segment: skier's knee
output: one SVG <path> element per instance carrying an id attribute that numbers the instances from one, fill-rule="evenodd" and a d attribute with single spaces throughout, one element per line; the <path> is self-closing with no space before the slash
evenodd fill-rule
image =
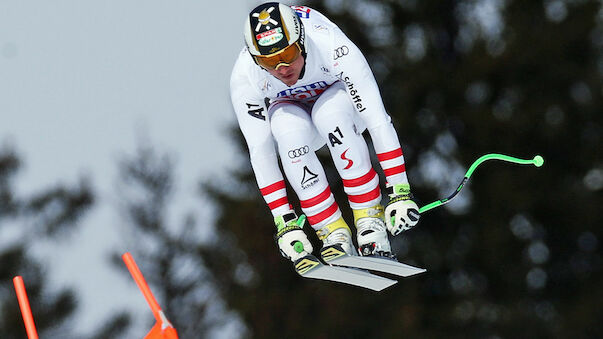
<path id="1" fill-rule="evenodd" d="M 277 114 L 277 111 L 273 116 L 271 120 L 271 130 L 274 137 L 277 141 L 281 140 L 285 137 L 288 137 L 292 135 L 297 135 L 301 137 L 308 135 L 312 135 L 314 131 L 313 127 L 311 123 L 308 119 L 304 119 L 300 117 L 293 114 Z"/>

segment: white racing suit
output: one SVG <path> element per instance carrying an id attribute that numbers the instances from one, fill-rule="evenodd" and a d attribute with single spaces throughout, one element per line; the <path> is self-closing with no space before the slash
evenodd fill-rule
<path id="1" fill-rule="evenodd" d="M 305 28 L 306 64 L 302 76 L 293 86 L 289 87 L 256 64 L 246 49 L 242 50 L 234 67 L 231 78 L 231 98 L 240 128 L 248 145 L 251 163 L 260 191 L 274 216 L 281 215 L 291 209 L 285 189 L 285 182 L 278 164 L 277 153 L 280 158 L 285 176 L 299 198 L 302 209 L 313 228 L 317 230 L 339 218 L 341 213 L 332 193 L 323 168 L 314 152 L 326 143 L 342 181 L 351 208 L 358 209 L 374 206 L 382 200 L 378 175 L 372 167 L 366 142 L 361 133 L 368 128 L 382 169 L 390 184 L 407 183 L 403 154 L 397 135 L 382 102 L 377 84 L 366 60 L 360 51 L 337 26 L 319 12 L 303 6 L 292 6 L 298 14 Z"/>

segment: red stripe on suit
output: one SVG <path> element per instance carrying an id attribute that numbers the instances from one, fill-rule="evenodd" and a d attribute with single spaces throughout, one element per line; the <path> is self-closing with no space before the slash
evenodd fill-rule
<path id="1" fill-rule="evenodd" d="M 355 187 L 363 185 L 369 182 L 374 179 L 375 176 L 377 176 L 377 173 L 371 168 L 368 173 L 358 178 L 354 179 L 343 179 L 343 185 L 346 187 Z"/>

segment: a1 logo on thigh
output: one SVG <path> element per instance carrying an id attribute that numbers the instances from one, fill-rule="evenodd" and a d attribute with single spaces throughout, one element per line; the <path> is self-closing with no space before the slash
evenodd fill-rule
<path id="1" fill-rule="evenodd" d="M 335 130 L 333 132 L 329 133 L 328 138 L 331 145 L 331 147 L 335 147 L 336 143 L 337 145 L 341 145 L 343 144 L 340 139 L 343 139 L 344 137 L 338 125 Z M 336 137 L 335 134 L 339 134 L 339 138 Z"/>

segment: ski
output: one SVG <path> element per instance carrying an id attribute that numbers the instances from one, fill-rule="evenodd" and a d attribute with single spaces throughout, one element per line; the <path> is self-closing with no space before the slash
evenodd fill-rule
<path id="1" fill-rule="evenodd" d="M 308 255 L 297 260 L 294 264 L 296 272 L 301 276 L 305 278 L 318 279 L 338 282 L 378 291 L 380 291 L 397 283 L 397 281 L 369 273 L 365 271 L 353 268 L 337 267 L 323 264 L 319 259 L 312 255 Z"/>
<path id="2" fill-rule="evenodd" d="M 351 267 L 387 273 L 403 277 L 406 277 L 425 272 L 425 269 L 416 267 L 399 262 L 393 259 L 383 257 L 355 256 L 351 256 L 344 252 L 341 246 L 336 244 L 323 248 L 321 254 L 322 259 L 329 265 L 335 265 L 343 267 Z"/>

